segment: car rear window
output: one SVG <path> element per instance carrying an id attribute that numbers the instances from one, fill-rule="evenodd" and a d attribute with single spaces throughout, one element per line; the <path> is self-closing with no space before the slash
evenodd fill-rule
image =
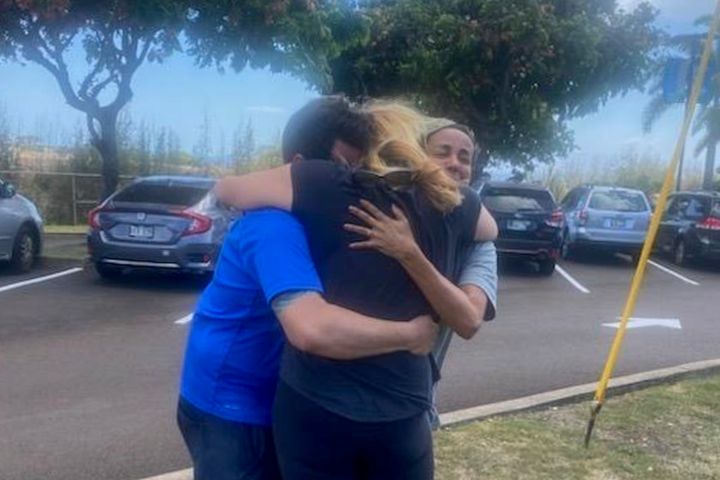
<path id="1" fill-rule="evenodd" d="M 549 192 L 525 190 L 497 189 L 490 189 L 483 194 L 483 202 L 485 206 L 491 210 L 497 212 L 518 212 L 516 211 L 539 212 L 550 211 L 555 208 L 555 204 Z"/>
<path id="2" fill-rule="evenodd" d="M 644 212 L 649 210 L 643 195 L 635 192 L 617 191 L 597 191 L 592 194 L 589 205 L 591 209 L 622 212 Z"/>
<path id="3" fill-rule="evenodd" d="M 169 183 L 158 183 L 140 182 L 129 186 L 117 194 L 113 199 L 114 202 L 133 203 L 149 203 L 158 204 L 175 205 L 187 207 L 192 206 L 200 202 L 210 189 L 210 185 L 205 186 L 184 184 L 168 182 Z"/>
<path id="4" fill-rule="evenodd" d="M 720 201 L 715 201 L 710 212 L 711 217 L 720 219 Z"/>

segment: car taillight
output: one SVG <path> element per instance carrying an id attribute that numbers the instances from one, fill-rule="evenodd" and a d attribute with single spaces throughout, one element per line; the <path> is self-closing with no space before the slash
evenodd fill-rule
<path id="1" fill-rule="evenodd" d="M 102 205 L 91 210 L 88 214 L 88 224 L 91 229 L 99 230 L 101 227 L 99 220 L 99 217 L 103 207 Z"/>
<path id="2" fill-rule="evenodd" d="M 557 210 L 553 211 L 549 219 L 547 219 L 545 223 L 549 226 L 559 228 L 563 227 L 564 219 L 564 213 L 559 209 L 555 209 Z"/>
<path id="3" fill-rule="evenodd" d="M 713 217 L 706 217 L 703 221 L 696 223 L 696 228 L 700 229 L 711 230 L 720 230 L 720 219 Z"/>
<path id="4" fill-rule="evenodd" d="M 183 236 L 204 233 L 211 229 L 212 223 L 212 219 L 193 211 L 185 210 L 177 213 L 177 214 L 190 220 L 191 222 L 187 229 L 183 232 Z"/>
<path id="5" fill-rule="evenodd" d="M 587 223 L 589 218 L 589 214 L 587 210 L 581 210 L 577 215 L 577 217 L 579 221 L 580 226 L 585 226 Z"/>

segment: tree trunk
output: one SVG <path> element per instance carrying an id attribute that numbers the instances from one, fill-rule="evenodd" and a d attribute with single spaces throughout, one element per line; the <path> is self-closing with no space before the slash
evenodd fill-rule
<path id="1" fill-rule="evenodd" d="M 708 145 L 706 151 L 706 156 L 704 173 L 703 180 L 703 190 L 713 190 L 714 186 L 715 168 L 715 159 L 717 143 L 715 141 L 711 140 Z"/>
<path id="2" fill-rule="evenodd" d="M 483 181 L 483 177 L 490 160 L 488 150 L 479 144 L 476 147 L 476 152 L 471 173 L 471 178 L 470 185 L 473 187 L 478 187 Z"/>
<path id="3" fill-rule="evenodd" d="M 92 144 L 98 151 L 101 157 L 102 165 L 103 190 L 101 200 L 105 200 L 117 190 L 119 179 L 118 151 L 117 140 L 117 116 L 107 112 L 99 118 L 100 129 L 98 137 Z"/>

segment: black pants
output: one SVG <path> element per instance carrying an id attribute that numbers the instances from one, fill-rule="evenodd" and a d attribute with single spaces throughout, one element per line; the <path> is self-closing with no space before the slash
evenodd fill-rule
<path id="1" fill-rule="evenodd" d="M 275 453 L 272 431 L 269 427 L 265 427 L 229 421 L 207 413 L 198 409 L 180 397 L 177 414 L 178 424 L 193 461 L 195 480 L 280 480 L 280 476 Z"/>
<path id="2" fill-rule="evenodd" d="M 317 405 L 281 381 L 275 399 L 273 428 L 282 476 L 288 480 L 371 480 L 429 480 L 433 478 L 433 453 L 431 432 L 427 412 L 410 418 L 391 422 L 356 422 L 328 411 Z"/>

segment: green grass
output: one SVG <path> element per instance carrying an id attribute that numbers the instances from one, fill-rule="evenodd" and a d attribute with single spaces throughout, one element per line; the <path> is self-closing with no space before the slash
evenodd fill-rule
<path id="1" fill-rule="evenodd" d="M 50 225 L 45 227 L 45 236 L 44 241 L 43 256 L 49 258 L 54 258 L 80 260 L 86 259 L 87 253 L 87 247 L 85 237 L 87 230 L 87 226 Z"/>
<path id="2" fill-rule="evenodd" d="M 720 480 L 720 374 L 644 389 L 608 399 L 598 418 L 589 450 L 583 447 L 584 430 L 589 416 L 589 402 L 486 420 L 441 430 L 436 437 L 436 479 L 486 479 L 559 479 L 617 480 L 621 479 L 674 480 Z"/>
<path id="3" fill-rule="evenodd" d="M 50 234 L 84 234 L 88 229 L 87 225 L 46 225 L 44 228 L 45 233 Z"/>

